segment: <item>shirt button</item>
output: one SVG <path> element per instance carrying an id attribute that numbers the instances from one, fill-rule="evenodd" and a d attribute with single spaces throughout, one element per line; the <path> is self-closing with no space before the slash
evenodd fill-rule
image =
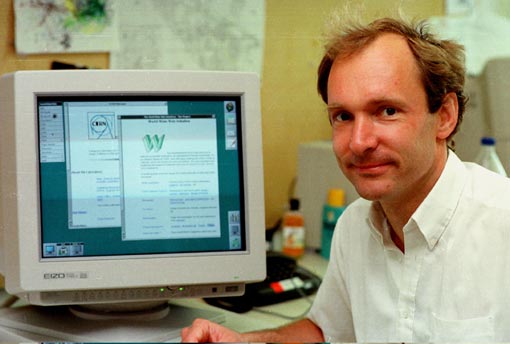
<path id="1" fill-rule="evenodd" d="M 409 312 L 407 311 L 403 311 L 401 314 L 401 315 L 404 319 L 408 319 L 409 317 Z"/>

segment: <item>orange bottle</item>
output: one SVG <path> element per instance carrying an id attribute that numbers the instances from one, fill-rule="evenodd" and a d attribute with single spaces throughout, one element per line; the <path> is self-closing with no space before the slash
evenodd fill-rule
<path id="1" fill-rule="evenodd" d="M 300 204 L 298 199 L 294 198 L 290 200 L 290 210 L 285 213 L 283 217 L 282 226 L 283 241 L 282 246 L 282 251 L 284 254 L 294 258 L 299 258 L 304 254 L 305 248 L 305 237 L 304 218 L 299 209 Z"/>

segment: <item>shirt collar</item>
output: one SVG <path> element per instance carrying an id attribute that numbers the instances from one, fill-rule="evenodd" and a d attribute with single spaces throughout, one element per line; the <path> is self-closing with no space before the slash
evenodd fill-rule
<path id="1" fill-rule="evenodd" d="M 462 162 L 454 152 L 450 151 L 448 157 L 445 167 L 440 177 L 428 195 L 412 216 L 410 221 L 414 221 L 424 236 L 430 249 L 435 246 L 446 229 L 452 218 L 458 205 L 465 186 L 467 170 Z"/>
<path id="2" fill-rule="evenodd" d="M 422 234 L 427 242 L 429 249 L 433 249 L 446 229 L 457 207 L 464 188 L 466 177 L 466 168 L 460 159 L 450 150 L 445 167 L 440 177 L 430 192 L 411 217 L 411 218 L 404 228 L 404 233 L 410 226 L 415 225 Z M 389 230 L 386 219 L 379 202 L 373 201 L 369 213 L 369 223 L 373 233 L 380 238 L 386 243 L 390 238 Z"/>
<path id="3" fill-rule="evenodd" d="M 391 247 L 395 245 L 392 244 L 391 233 L 390 234 L 391 229 L 389 225 L 379 201 L 373 201 L 370 208 L 369 212 L 369 216 L 367 220 L 368 223 L 373 235 L 384 244 L 385 247 Z"/>

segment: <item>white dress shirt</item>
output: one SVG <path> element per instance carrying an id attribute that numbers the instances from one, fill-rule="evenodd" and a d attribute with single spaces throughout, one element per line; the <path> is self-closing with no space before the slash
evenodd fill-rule
<path id="1" fill-rule="evenodd" d="M 510 341 L 510 180 L 472 163 L 463 163 L 453 152 L 449 152 L 448 161 L 439 180 L 404 228 L 405 255 L 391 241 L 388 225 L 379 203 L 360 199 L 351 204 L 340 218 L 335 229 L 329 266 L 308 317 L 321 328 L 327 341 L 388 342 L 475 341 Z"/>

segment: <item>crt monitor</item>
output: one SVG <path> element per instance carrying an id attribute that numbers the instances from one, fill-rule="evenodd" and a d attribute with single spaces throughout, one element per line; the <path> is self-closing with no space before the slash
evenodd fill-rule
<path id="1" fill-rule="evenodd" d="M 263 180 L 259 80 L 253 73 L 225 72 L 82 70 L 78 71 L 21 71 L 1 77 L 0 110 L 0 190 L 1 198 L 0 271 L 4 275 L 7 291 L 33 305 L 111 305 L 121 303 L 149 305 L 180 297 L 210 297 L 243 294 L 245 283 L 265 279 Z"/>

